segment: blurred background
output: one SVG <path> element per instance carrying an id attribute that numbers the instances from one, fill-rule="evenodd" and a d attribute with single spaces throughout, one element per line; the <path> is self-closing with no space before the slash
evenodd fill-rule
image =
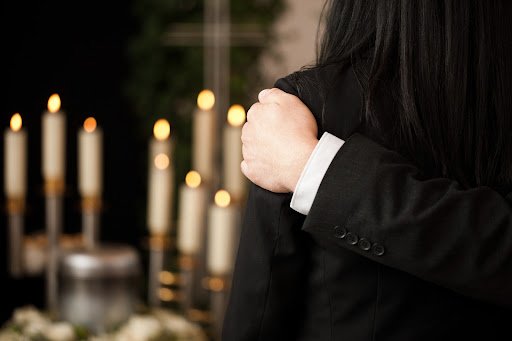
<path id="1" fill-rule="evenodd" d="M 203 47 L 165 38 L 179 31 L 180 24 L 202 24 L 204 1 L 192 0 L 141 0 L 107 1 L 92 0 L 81 3 L 58 0 L 41 2 L 2 1 L 0 14 L 2 50 L 1 79 L 4 83 L 0 104 L 0 126 L 7 130 L 12 114 L 20 112 L 28 137 L 28 183 L 26 225 L 26 234 L 44 231 L 44 206 L 41 170 L 41 116 L 52 93 L 59 93 L 67 118 L 67 147 L 64 233 L 78 233 L 81 227 L 80 200 L 77 189 L 77 132 L 87 117 L 94 116 L 104 132 L 104 183 L 101 240 L 130 244 L 143 252 L 143 240 L 147 235 L 146 218 L 148 141 L 152 134 L 153 125 L 157 119 L 164 118 L 171 123 L 171 135 L 175 140 L 175 184 L 181 184 L 191 167 L 191 123 L 198 93 L 204 88 L 203 69 Z M 247 110 L 256 99 L 261 88 L 272 87 L 274 81 L 314 61 L 314 44 L 322 3 L 306 0 L 248 0 L 230 2 L 232 27 L 245 26 L 263 35 L 263 41 L 256 44 L 239 44 L 230 48 L 230 104 L 240 104 Z M 44 279 L 41 275 L 12 280 L 7 273 L 6 228 L 1 228 L 0 281 L 5 295 L 0 306 L 0 322 L 7 320 L 15 307 L 30 304 L 44 308 Z M 6 227 L 5 201 L 2 201 L 2 227 Z M 3 156 L 0 160 L 0 170 L 5 168 Z"/>

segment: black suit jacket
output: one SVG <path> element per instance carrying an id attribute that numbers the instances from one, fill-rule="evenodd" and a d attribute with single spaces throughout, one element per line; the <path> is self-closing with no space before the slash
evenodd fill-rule
<path id="1" fill-rule="evenodd" d="M 347 141 L 331 164 L 307 218 L 289 208 L 291 194 L 274 194 L 252 184 L 248 196 L 229 304 L 224 321 L 223 340 L 460 340 L 464 338 L 492 340 L 499 335 L 511 335 L 508 325 L 512 319 L 512 216 L 508 202 L 491 189 L 481 188 L 469 191 L 461 191 L 455 182 L 444 179 L 423 179 L 421 172 L 395 153 L 381 147 L 360 134 L 360 89 L 351 68 L 339 75 L 325 106 L 318 90 L 321 85 L 329 82 L 332 70 L 326 69 L 297 73 L 277 82 L 276 86 L 299 97 L 312 111 L 319 125 L 319 135 L 327 131 Z"/>

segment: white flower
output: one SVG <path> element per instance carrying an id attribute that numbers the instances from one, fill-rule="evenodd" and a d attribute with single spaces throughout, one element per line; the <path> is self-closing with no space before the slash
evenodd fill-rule
<path id="1" fill-rule="evenodd" d="M 161 322 L 165 330 L 177 336 L 179 341 L 182 339 L 187 340 L 202 341 L 206 341 L 206 337 L 204 333 L 200 327 L 196 324 L 191 322 L 184 317 L 167 310 L 161 309 L 155 309 L 154 314 Z"/>
<path id="2" fill-rule="evenodd" d="M 172 311 L 165 309 L 153 309 L 149 315 L 134 315 L 115 333 L 109 333 L 98 335 L 90 336 L 88 341 L 152 341 L 162 338 L 169 338 L 180 341 L 206 341 L 207 339 L 203 331 L 198 324 L 192 323 L 184 317 Z M 9 327 L 0 330 L 0 341 L 27 341 L 43 339 L 49 341 L 76 341 L 77 335 L 72 325 L 67 322 L 53 322 L 44 314 L 33 307 L 25 307 L 15 310 L 10 326 L 19 328 L 20 333 Z"/>
<path id="3" fill-rule="evenodd" d="M 0 341 L 30 341 L 30 339 L 26 336 L 18 333 L 8 329 L 6 330 L 2 330 L 0 333 Z"/>
<path id="4" fill-rule="evenodd" d="M 49 319 L 39 312 L 35 307 L 31 306 L 26 306 L 28 307 L 24 307 L 16 309 L 13 314 L 13 323 L 17 325 L 23 326 L 34 322 L 39 323 L 49 323 Z"/>
<path id="5" fill-rule="evenodd" d="M 155 317 L 149 316 L 136 315 L 131 317 L 127 324 L 122 327 L 116 337 L 117 341 L 148 341 L 159 336 L 162 332 L 162 328 L 159 321 Z"/>
<path id="6" fill-rule="evenodd" d="M 108 334 L 104 334 L 104 335 L 93 336 L 89 337 L 88 341 L 115 341 L 115 339 L 113 335 Z"/>
<path id="7" fill-rule="evenodd" d="M 22 327 L 22 334 L 26 335 L 31 338 L 33 337 L 37 337 L 38 335 L 42 334 L 45 329 L 50 325 L 50 322 L 46 322 L 46 321 L 41 320 L 39 321 L 34 321 Z"/>
<path id="8" fill-rule="evenodd" d="M 43 332 L 43 334 L 48 340 L 53 341 L 74 341 L 76 338 L 76 334 L 73 327 L 70 323 L 66 322 L 56 322 L 46 328 Z"/>
<path id="9" fill-rule="evenodd" d="M 13 324 L 20 327 L 23 335 L 30 337 L 35 337 L 41 334 L 51 323 L 50 319 L 37 310 L 34 306 L 30 306 L 19 308 L 14 311 L 12 320 Z"/>

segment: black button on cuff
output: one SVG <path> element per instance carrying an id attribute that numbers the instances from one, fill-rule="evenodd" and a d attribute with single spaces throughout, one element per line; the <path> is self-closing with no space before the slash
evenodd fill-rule
<path id="1" fill-rule="evenodd" d="M 347 242 L 352 245 L 356 245 L 357 244 L 359 239 L 358 236 L 349 232 L 348 234 L 347 232 L 346 238 Z"/>
<path id="2" fill-rule="evenodd" d="M 367 251 L 371 249 L 371 244 L 367 239 L 361 238 L 359 241 L 358 245 L 362 250 Z"/>
<path id="3" fill-rule="evenodd" d="M 374 243 L 371 249 L 373 253 L 374 254 L 378 256 L 382 256 L 385 252 L 385 250 L 383 246 L 379 244 L 376 243 L 375 245 Z"/>
<path id="4" fill-rule="evenodd" d="M 347 233 L 346 229 L 339 226 L 336 226 L 334 229 L 334 236 L 337 238 L 341 239 L 345 238 L 345 237 Z"/>

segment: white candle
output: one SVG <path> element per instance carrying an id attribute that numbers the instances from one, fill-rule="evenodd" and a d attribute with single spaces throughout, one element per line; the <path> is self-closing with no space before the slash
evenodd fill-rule
<path id="1" fill-rule="evenodd" d="M 242 125 L 244 124 L 246 116 L 244 108 L 239 105 L 233 105 L 229 110 L 227 118 L 228 124 L 224 127 L 223 136 L 223 182 L 226 189 L 231 195 L 234 202 L 241 202 L 246 194 L 247 184 L 246 178 L 241 171 L 240 166 L 243 159 L 242 154 L 242 145 L 241 141 Z"/>
<path id="2" fill-rule="evenodd" d="M 199 253 L 202 247 L 202 243 L 204 230 L 205 206 L 206 202 L 206 190 L 204 186 L 201 186 L 201 178 L 198 172 L 192 171 L 186 175 L 186 183 L 181 186 L 180 191 L 179 211 L 178 220 L 177 247 L 182 254 L 190 255 L 194 255 Z"/>
<path id="3" fill-rule="evenodd" d="M 63 112 L 59 111 L 61 103 L 60 98 L 56 93 L 50 97 L 48 104 L 48 110 L 43 114 L 42 123 L 42 173 L 45 180 L 60 180 L 64 181 L 65 175 L 65 171 L 66 123 L 66 118 Z"/>
<path id="4" fill-rule="evenodd" d="M 79 182 L 78 187 L 80 195 L 84 198 L 100 198 L 103 186 L 103 133 L 101 129 L 97 127 L 96 121 L 93 117 L 89 117 L 84 122 L 83 128 L 78 131 L 78 174 Z"/>
<path id="5" fill-rule="evenodd" d="M 226 190 L 220 190 L 215 196 L 215 203 L 210 207 L 208 221 L 207 265 L 208 271 L 213 275 L 229 275 L 233 270 L 236 250 L 237 234 L 238 213 L 236 208 L 230 204 L 230 195 Z"/>
<path id="6" fill-rule="evenodd" d="M 153 144 L 156 142 L 150 141 L 150 160 L 147 211 L 147 224 L 151 235 L 165 236 L 169 234 L 171 226 L 172 212 L 172 204 L 174 185 L 174 170 L 171 163 L 170 153 L 173 151 L 165 145 Z M 154 131 L 155 137 L 158 141 L 166 141 L 170 134 L 170 126 L 166 120 L 159 120 L 155 125 Z M 152 153 L 158 151 L 158 148 L 164 148 L 161 150 L 168 150 L 168 154 L 160 152 L 152 158 Z M 169 127 L 169 129 L 162 128 L 162 125 Z"/>
<path id="7" fill-rule="evenodd" d="M 216 124 L 216 114 L 214 110 L 215 98 L 213 93 L 208 90 L 203 90 L 199 95 L 197 101 L 198 107 L 194 113 L 193 119 L 192 148 L 192 168 L 200 173 L 204 182 L 208 184 L 213 180 L 215 149 L 216 140 L 215 136 Z"/>
<path id="8" fill-rule="evenodd" d="M 159 119 L 154 125 L 153 131 L 154 135 L 150 141 L 149 153 L 150 163 L 158 154 L 162 153 L 170 157 L 171 164 L 173 164 L 173 160 L 171 159 L 173 146 L 171 139 L 169 138 L 170 134 L 170 125 L 168 121 L 164 119 Z"/>
<path id="9" fill-rule="evenodd" d="M 6 129 L 4 136 L 4 185 L 5 193 L 8 198 L 17 198 L 21 199 L 25 198 L 27 186 L 27 178 L 26 174 L 27 168 L 27 133 L 22 127 L 22 120 L 20 115 L 17 113 L 10 119 L 10 128 Z"/>

